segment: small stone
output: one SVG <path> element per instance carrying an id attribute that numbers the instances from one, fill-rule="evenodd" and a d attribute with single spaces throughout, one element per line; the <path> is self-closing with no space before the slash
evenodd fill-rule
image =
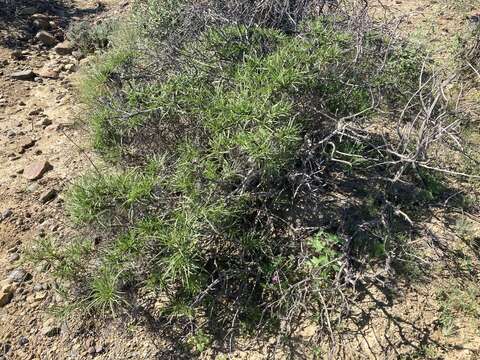
<path id="1" fill-rule="evenodd" d="M 94 355 L 96 351 L 95 347 L 92 346 L 87 349 L 87 353 L 91 355 Z"/>
<path id="2" fill-rule="evenodd" d="M 95 346 L 95 352 L 98 354 L 102 353 L 104 350 L 104 349 L 103 345 L 99 344 Z"/>
<path id="3" fill-rule="evenodd" d="M 18 253 L 13 253 L 8 256 L 8 260 L 11 264 L 12 263 L 16 261 L 19 260 L 20 256 Z"/>
<path id="4" fill-rule="evenodd" d="M 25 70 L 23 71 L 19 71 L 11 74 L 10 77 L 17 80 L 33 80 L 35 77 L 35 73 L 31 70 Z"/>
<path id="5" fill-rule="evenodd" d="M 68 55 L 72 53 L 74 47 L 72 43 L 69 41 L 65 41 L 58 44 L 54 47 L 55 52 L 59 55 Z"/>
<path id="6" fill-rule="evenodd" d="M 10 303 L 13 297 L 14 293 L 14 291 L 13 286 L 9 285 L 10 284 L 6 284 L 0 287 L 0 307 L 3 307 Z"/>
<path id="7" fill-rule="evenodd" d="M 30 138 L 25 138 L 20 141 L 20 145 L 21 149 L 25 150 L 26 149 L 33 147 L 35 145 L 36 141 Z"/>
<path id="8" fill-rule="evenodd" d="M 13 211 L 9 208 L 5 209 L 0 215 L 0 221 L 2 221 L 6 219 L 12 215 L 13 213 Z"/>
<path id="9" fill-rule="evenodd" d="M 49 119 L 49 118 L 45 118 L 40 121 L 42 126 L 48 126 L 52 124 L 52 120 Z"/>
<path id="10" fill-rule="evenodd" d="M 37 183 L 33 183 L 29 185 L 26 189 L 27 192 L 32 193 L 36 191 L 39 187 L 39 184 Z"/>
<path id="11" fill-rule="evenodd" d="M 47 321 L 44 325 L 41 332 L 43 335 L 49 337 L 53 337 L 59 335 L 61 331 L 60 327 L 53 325 L 53 320 L 49 319 L 51 320 L 47 320 Z"/>
<path id="12" fill-rule="evenodd" d="M 28 344 L 29 342 L 28 338 L 27 338 L 24 336 L 20 336 L 19 340 L 18 341 L 18 342 L 20 346 L 24 346 Z"/>
<path id="13" fill-rule="evenodd" d="M 50 27 L 49 21 L 43 18 L 38 18 L 33 21 L 33 25 L 38 29 L 43 30 L 48 30 Z"/>
<path id="14" fill-rule="evenodd" d="M 64 65 L 65 72 L 66 71 L 71 72 L 75 71 L 76 67 L 76 65 L 72 63 L 71 63 Z"/>
<path id="15" fill-rule="evenodd" d="M 35 14 L 37 12 L 37 8 L 35 7 L 29 6 L 31 7 L 26 7 L 19 10 L 18 13 L 20 15 L 25 16 L 29 16 Z"/>
<path id="16" fill-rule="evenodd" d="M 39 200 L 42 204 L 44 204 L 55 198 L 57 194 L 57 191 L 54 189 L 51 189 L 47 190 L 40 195 Z"/>
<path id="17" fill-rule="evenodd" d="M 31 180 L 36 180 L 41 178 L 45 173 L 46 172 L 52 169 L 52 167 L 47 160 L 40 160 L 30 164 L 26 169 L 25 167 L 23 175 L 26 179 Z"/>
<path id="18" fill-rule="evenodd" d="M 3 357 L 3 355 L 8 353 L 11 349 L 11 343 L 7 341 L 5 342 L 0 342 L 0 357 Z"/>
<path id="19" fill-rule="evenodd" d="M 18 246 L 13 246 L 7 249 L 7 253 L 11 254 L 14 253 L 18 252 Z"/>
<path id="20" fill-rule="evenodd" d="M 46 31 L 39 31 L 35 37 L 35 38 L 42 43 L 47 46 L 54 46 L 57 42 L 56 38 L 52 35 Z"/>
<path id="21" fill-rule="evenodd" d="M 45 67 L 39 70 L 38 71 L 38 75 L 44 78 L 46 78 L 57 79 L 59 75 L 58 71 Z"/>
<path id="22" fill-rule="evenodd" d="M 19 283 L 30 280 L 32 278 L 31 274 L 28 273 L 24 270 L 20 268 L 16 269 L 15 269 L 8 275 L 8 279 L 13 282 Z"/>

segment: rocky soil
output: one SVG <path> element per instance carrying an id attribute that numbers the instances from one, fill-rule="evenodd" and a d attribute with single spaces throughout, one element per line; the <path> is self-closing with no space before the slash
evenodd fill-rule
<path id="1" fill-rule="evenodd" d="M 0 359 L 86 359 L 95 357 L 101 359 L 146 359 L 154 357 L 155 348 L 152 342 L 146 341 L 144 335 L 139 336 L 134 326 L 114 333 L 109 327 L 98 329 L 94 322 L 78 324 L 73 321 L 66 323 L 51 315 L 48 310 L 62 299 L 56 294 L 54 282 L 45 275 L 45 268 L 31 269 L 24 261 L 25 251 L 34 238 L 49 236 L 63 239 L 74 233 L 62 214 L 63 205 L 62 192 L 74 176 L 90 165 L 83 148 L 85 133 L 82 123 L 82 113 L 73 84 L 79 67 L 88 60 L 65 39 L 65 31 L 69 24 L 80 21 L 97 22 L 127 8 L 128 2 L 111 1 L 101 4 L 86 0 L 60 3 L 35 1 L 19 1 L 12 19 L 0 12 Z"/>

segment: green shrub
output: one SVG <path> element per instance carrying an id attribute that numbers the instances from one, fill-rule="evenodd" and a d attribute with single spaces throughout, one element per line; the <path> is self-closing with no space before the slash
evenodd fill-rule
<path id="1" fill-rule="evenodd" d="M 203 28 L 182 29 L 191 14 L 185 12 L 192 1 L 148 1 L 133 20 L 141 25 L 127 46 L 114 44 L 88 71 L 83 81 L 83 94 L 90 107 L 95 146 L 103 155 L 114 149 L 118 167 L 126 170 L 87 174 L 72 186 L 66 197 L 67 210 L 77 224 L 102 224 L 108 238 L 101 249 L 84 253 L 87 277 L 76 284 L 89 311 L 113 312 L 128 308 L 127 302 L 146 292 L 162 299 L 160 316 L 178 325 L 193 323 L 200 328 L 188 343 L 199 352 L 210 342 L 209 333 L 225 326 L 234 332 L 265 326 L 273 330 L 320 311 L 325 301 L 334 301 L 344 275 L 366 258 L 382 261 L 394 253 L 406 221 L 395 212 L 400 204 L 377 179 L 396 176 L 401 167 L 379 133 L 369 131 L 380 116 L 388 128 L 406 106 L 411 110 L 403 114 L 407 119 L 421 108 L 415 96 L 423 63 L 421 53 L 402 41 L 398 45 L 372 31 L 359 38 L 346 19 L 333 20 L 328 15 L 304 21 L 293 30 L 283 19 L 272 23 L 267 15 L 254 24 L 233 21 L 210 24 L 206 18 Z M 341 189 L 346 203 L 331 205 L 323 199 L 326 193 Z M 439 185 L 427 179 L 425 186 L 434 196 L 441 192 Z M 208 322 L 201 322 L 196 315 L 207 312 Z M 161 164 L 151 164 L 149 159 L 161 155 Z"/>
<path id="2" fill-rule="evenodd" d="M 109 173 L 101 174 L 96 172 L 82 176 L 69 190 L 66 197 L 66 208 L 73 221 L 77 223 L 92 223 L 93 221 L 100 222 L 105 219 L 111 217 L 115 211 L 128 211 L 135 205 L 147 201 L 152 194 L 158 181 L 156 168 L 157 164 L 152 164 L 147 172 L 141 173 L 134 169 L 117 173 Z"/>

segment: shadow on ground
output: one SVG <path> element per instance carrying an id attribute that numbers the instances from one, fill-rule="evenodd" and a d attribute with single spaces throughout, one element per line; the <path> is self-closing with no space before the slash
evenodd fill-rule
<path id="1" fill-rule="evenodd" d="M 102 12 L 105 8 L 101 3 L 97 3 L 95 6 L 84 9 L 78 9 L 68 1 L 56 0 L 0 0 L 0 30 L 0 46 L 7 47 L 13 49 L 22 49 L 26 47 L 28 42 L 32 40 L 36 34 L 40 29 L 35 26 L 32 15 L 37 14 L 47 15 L 49 19 L 55 23 L 51 28 L 52 35 L 58 38 L 59 41 L 63 40 L 65 31 L 73 20 L 79 20 L 85 17 Z"/>

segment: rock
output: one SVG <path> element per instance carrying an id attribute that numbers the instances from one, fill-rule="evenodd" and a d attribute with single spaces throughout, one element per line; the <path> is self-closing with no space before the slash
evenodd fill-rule
<path id="1" fill-rule="evenodd" d="M 47 126 L 52 124 L 52 121 L 48 118 L 44 118 L 36 122 L 36 126 L 41 126 L 39 127 Z"/>
<path id="2" fill-rule="evenodd" d="M 30 193 L 34 192 L 38 189 L 39 185 L 38 183 L 34 183 L 30 184 L 27 188 L 26 191 Z"/>
<path id="3" fill-rule="evenodd" d="M 104 349 L 103 345 L 99 344 L 95 346 L 95 352 L 98 354 L 102 353 L 104 350 Z"/>
<path id="4" fill-rule="evenodd" d="M 13 282 L 19 283 L 30 280 L 32 278 L 31 274 L 28 273 L 24 270 L 20 268 L 16 268 L 18 269 L 14 269 L 8 276 L 8 279 Z"/>
<path id="5" fill-rule="evenodd" d="M 64 65 L 64 69 L 69 72 L 74 72 L 76 69 L 76 65 L 72 63 L 71 63 Z"/>
<path id="6" fill-rule="evenodd" d="M 87 353 L 91 355 L 94 355 L 96 351 L 95 347 L 92 346 L 87 349 Z"/>
<path id="7" fill-rule="evenodd" d="M 44 324 L 41 331 L 42 335 L 49 337 L 51 337 L 59 335 L 61 331 L 60 327 L 54 325 L 54 320 L 52 319 L 48 319 Z"/>
<path id="8" fill-rule="evenodd" d="M 31 7 L 25 7 L 19 10 L 18 13 L 19 15 L 24 16 L 29 16 L 35 14 L 37 12 L 37 8 L 35 7 L 29 6 Z"/>
<path id="9" fill-rule="evenodd" d="M 73 44 L 69 41 L 64 41 L 64 42 L 57 44 L 54 48 L 55 52 L 59 55 L 67 55 L 71 54 L 74 48 Z"/>
<path id="10" fill-rule="evenodd" d="M 3 342 L 0 342 L 0 356 L 3 357 L 3 355 L 7 354 L 11 349 L 11 343 L 7 341 Z"/>
<path id="11" fill-rule="evenodd" d="M 30 164 L 26 169 L 25 167 L 23 175 L 26 179 L 31 180 L 35 180 L 39 179 L 48 171 L 52 169 L 52 167 L 47 160 L 40 160 Z"/>
<path id="12" fill-rule="evenodd" d="M 57 42 L 56 38 L 52 35 L 46 31 L 39 31 L 35 37 L 35 38 L 42 43 L 47 46 L 53 46 L 58 43 Z"/>
<path id="13" fill-rule="evenodd" d="M 47 68 L 45 67 L 37 71 L 38 75 L 44 78 L 46 78 L 57 79 L 59 75 L 59 72 L 53 69 Z"/>
<path id="14" fill-rule="evenodd" d="M 49 21 L 43 18 L 38 18 L 33 21 L 33 25 L 38 29 L 43 30 L 47 30 L 50 28 L 50 24 Z"/>
<path id="15" fill-rule="evenodd" d="M 18 343 L 20 346 L 24 346 L 28 344 L 29 342 L 28 338 L 27 338 L 24 336 L 20 336 L 19 341 L 18 339 Z"/>
<path id="16" fill-rule="evenodd" d="M 23 71 L 19 71 L 11 74 L 10 77 L 17 80 L 33 80 L 35 77 L 35 73 L 31 70 L 25 70 Z"/>
<path id="17" fill-rule="evenodd" d="M 0 221 L 2 221 L 6 219 L 12 215 L 13 213 L 11 209 L 9 208 L 8 208 L 3 211 L 2 212 L 0 215 Z"/>
<path id="18" fill-rule="evenodd" d="M 34 139 L 29 138 L 25 138 L 20 141 L 20 146 L 22 150 L 25 150 L 30 148 L 34 146 L 36 142 Z"/>
<path id="19" fill-rule="evenodd" d="M 0 289 L 0 307 L 3 307 L 10 303 L 12 299 L 14 294 L 14 290 L 12 285 L 8 284 L 4 284 Z"/>
<path id="20" fill-rule="evenodd" d="M 39 200 L 42 204 L 44 204 L 55 198 L 57 194 L 57 191 L 54 189 L 51 189 L 47 190 L 40 195 Z"/>
<path id="21" fill-rule="evenodd" d="M 8 260 L 10 263 L 14 263 L 15 261 L 19 260 L 20 256 L 18 253 L 13 253 L 8 256 Z"/>

